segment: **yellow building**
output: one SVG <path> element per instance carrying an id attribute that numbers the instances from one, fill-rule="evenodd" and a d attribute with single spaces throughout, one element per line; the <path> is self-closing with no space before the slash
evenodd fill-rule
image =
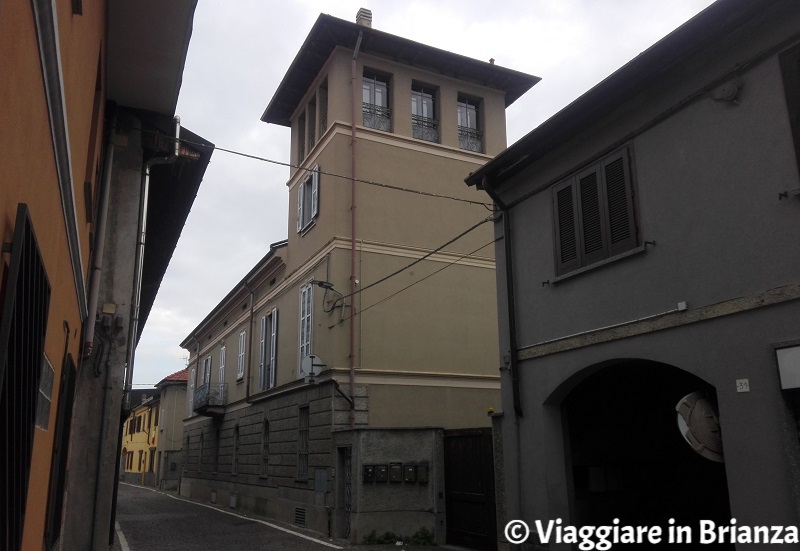
<path id="1" fill-rule="evenodd" d="M 158 389 L 131 390 L 131 411 L 124 423 L 121 447 L 120 479 L 126 482 L 143 485 L 154 486 L 156 481 L 155 473 L 159 471 L 158 458 L 156 451 L 158 443 L 160 408 L 160 395 Z"/>

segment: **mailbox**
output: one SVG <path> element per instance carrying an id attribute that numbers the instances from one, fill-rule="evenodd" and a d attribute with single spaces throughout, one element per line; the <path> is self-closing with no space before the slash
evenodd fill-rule
<path id="1" fill-rule="evenodd" d="M 375 465 L 375 482 L 388 482 L 388 469 L 387 465 Z"/>
<path id="2" fill-rule="evenodd" d="M 362 477 L 363 482 L 375 482 L 375 465 L 364 465 L 363 468 L 363 479 Z"/>
<path id="3" fill-rule="evenodd" d="M 427 484 L 429 480 L 429 465 L 418 465 L 417 468 L 417 479 L 420 484 Z"/>
<path id="4" fill-rule="evenodd" d="M 407 483 L 412 483 L 416 482 L 417 478 L 417 465 L 412 465 L 406 464 L 403 468 L 403 481 Z"/>
<path id="5" fill-rule="evenodd" d="M 389 481 L 393 483 L 398 483 L 403 481 L 402 463 L 389 463 Z"/>

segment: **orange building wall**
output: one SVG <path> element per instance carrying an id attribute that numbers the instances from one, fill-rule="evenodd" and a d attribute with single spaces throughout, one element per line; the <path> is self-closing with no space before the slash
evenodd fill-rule
<path id="1" fill-rule="evenodd" d="M 23 549 L 42 549 L 62 362 L 66 335 L 63 322 L 69 325 L 69 352 L 78 364 L 81 338 L 81 319 L 71 264 L 55 164 L 51 132 L 32 6 L 28 0 L 2 0 L 0 23 L 0 74 L 14 76 L 3 80 L 0 86 L 0 163 L 3 168 L 3 180 L 0 184 L 0 233 L 4 243 L 12 239 L 18 202 L 27 202 L 51 286 L 51 297 L 45 345 L 45 352 L 55 371 L 55 376 L 48 431 L 36 429 L 34 441 L 23 541 Z M 76 210 L 82 257 L 81 262 L 88 278 L 90 225 L 86 224 L 83 188 L 88 156 L 94 152 L 90 165 L 94 167 L 101 152 L 102 128 L 102 111 L 96 118 L 97 130 L 92 132 L 97 67 L 105 31 L 105 1 L 84 1 L 82 16 L 72 16 L 70 2 L 57 2 L 62 64 Z M 89 142 L 94 133 L 95 147 L 91 149 Z M 3 255 L 3 261 L 6 266 L 11 257 Z"/>

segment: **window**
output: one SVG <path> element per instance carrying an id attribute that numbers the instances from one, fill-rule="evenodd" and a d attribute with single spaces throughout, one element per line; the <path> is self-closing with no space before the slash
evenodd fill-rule
<path id="1" fill-rule="evenodd" d="M 327 102 L 328 98 L 327 83 L 327 79 L 319 89 L 319 136 L 321 138 L 327 129 Z"/>
<path id="2" fill-rule="evenodd" d="M 260 337 L 259 362 L 259 389 L 263 391 L 275 387 L 275 382 L 277 335 L 277 309 L 273 308 L 268 316 L 261 316 Z"/>
<path id="3" fill-rule="evenodd" d="M 261 475 L 265 477 L 268 475 L 269 451 L 269 422 L 265 419 L 263 422 L 261 440 Z"/>
<path id="4" fill-rule="evenodd" d="M 194 367 L 192 367 L 190 372 L 189 381 L 188 411 L 188 417 L 192 416 L 193 408 L 194 395 L 195 383 L 195 379 L 196 371 Z"/>
<path id="5" fill-rule="evenodd" d="M 628 148 L 615 153 L 588 167 L 555 186 L 553 190 L 557 276 L 616 255 L 633 248 L 638 244 L 638 232 L 635 222 L 633 199 L 634 190 L 631 175 Z"/>
<path id="6" fill-rule="evenodd" d="M 297 136 L 298 142 L 298 164 L 304 160 L 306 154 L 305 141 L 305 133 L 306 121 L 305 116 L 301 116 L 298 120 L 298 132 Z"/>
<path id="7" fill-rule="evenodd" d="M 299 361 L 302 365 L 302 359 L 311 354 L 312 354 L 312 324 L 313 302 L 313 286 L 309 284 L 301 288 L 300 307 L 300 325 L 299 332 L 300 336 L 299 343 Z M 304 375 L 298 366 L 298 373 L 299 377 L 303 377 Z"/>
<path id="8" fill-rule="evenodd" d="M 205 385 L 210 383 L 212 360 L 210 355 L 204 359 L 203 366 L 201 385 Z"/>
<path id="9" fill-rule="evenodd" d="M 479 100 L 471 99 L 460 95 L 457 102 L 459 145 L 461 149 L 478 152 L 483 152 L 483 148 L 481 128 L 479 116 Z"/>
<path id="10" fill-rule="evenodd" d="M 242 380 L 244 377 L 245 365 L 246 343 L 246 331 L 242 330 L 239 335 L 239 348 L 237 366 L 237 380 Z"/>
<path id="11" fill-rule="evenodd" d="M 224 371 L 225 373 L 226 353 L 226 346 L 223 345 L 220 350 L 220 363 L 218 371 L 218 381 L 220 385 L 224 384 L 225 380 Z"/>
<path id="12" fill-rule="evenodd" d="M 388 77 L 378 75 L 369 71 L 365 71 L 363 75 L 362 84 L 363 118 L 363 125 L 366 127 L 384 131 L 391 132 L 391 112 L 389 108 L 389 92 Z"/>
<path id="13" fill-rule="evenodd" d="M 414 138 L 439 143 L 438 119 L 436 119 L 435 104 L 435 90 L 430 87 L 415 84 L 412 86 L 411 97 L 411 105 L 412 133 Z"/>
<path id="14" fill-rule="evenodd" d="M 298 472 L 297 479 L 304 480 L 308 479 L 309 439 L 309 406 L 303 406 L 299 408 L 298 423 Z"/>
<path id="15" fill-rule="evenodd" d="M 3 451 L 0 461 L 0 494 L 4 508 L 0 523 L 0 540 L 7 549 L 21 549 L 28 487 L 31 472 L 37 473 L 31 468 L 36 419 L 35 419 L 49 310 L 51 288 L 26 204 L 18 204 L 13 240 L 9 249 L 5 243 L 2 252 L 11 254 L 9 264 L 0 263 L 0 355 L 0 403 L 3 412 L 0 424 L 0 447 Z"/>
<path id="16" fill-rule="evenodd" d="M 316 99 L 312 98 L 308 105 L 307 113 L 308 117 L 308 147 L 309 151 L 313 148 L 316 143 L 316 116 L 317 112 L 316 107 Z"/>
<path id="17" fill-rule="evenodd" d="M 299 233 L 309 227 L 318 214 L 319 204 L 319 179 L 320 171 L 319 166 L 315 164 L 308 172 L 304 180 L 298 185 L 297 224 L 297 232 Z"/>

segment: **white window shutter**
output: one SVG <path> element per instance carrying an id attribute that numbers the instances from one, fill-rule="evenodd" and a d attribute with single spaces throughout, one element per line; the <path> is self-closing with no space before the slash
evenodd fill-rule
<path id="1" fill-rule="evenodd" d="M 271 315 L 272 320 L 270 340 L 270 360 L 269 381 L 268 383 L 270 388 L 274 388 L 275 384 L 276 360 L 277 356 L 276 352 L 277 342 L 277 324 L 278 326 L 277 308 L 273 308 Z"/>
<path id="2" fill-rule="evenodd" d="M 297 233 L 301 232 L 303 225 L 303 211 L 302 213 L 303 205 L 303 194 L 304 186 L 302 182 L 300 182 L 297 187 L 298 187 L 298 192 L 297 215 Z"/>
<path id="3" fill-rule="evenodd" d="M 320 171 L 319 167 L 316 163 L 312 168 L 312 186 L 311 193 L 312 191 L 311 204 L 311 218 L 315 218 L 317 216 L 319 208 L 319 183 Z"/>

